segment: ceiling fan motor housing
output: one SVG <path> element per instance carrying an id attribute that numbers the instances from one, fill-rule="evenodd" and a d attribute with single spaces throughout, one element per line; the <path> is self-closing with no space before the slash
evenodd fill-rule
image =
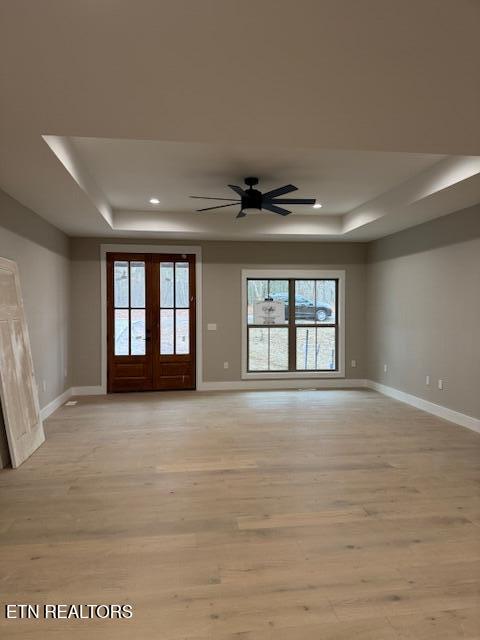
<path id="1" fill-rule="evenodd" d="M 262 210 L 262 193 L 256 189 L 250 188 L 245 191 L 245 196 L 242 196 L 241 201 L 241 206 L 242 210 L 249 209 L 255 209 Z"/>

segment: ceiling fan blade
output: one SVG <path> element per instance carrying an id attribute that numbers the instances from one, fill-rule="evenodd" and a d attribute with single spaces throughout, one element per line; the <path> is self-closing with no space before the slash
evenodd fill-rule
<path id="1" fill-rule="evenodd" d="M 239 218 L 246 217 L 247 214 L 242 208 L 239 213 L 238 213 L 236 217 L 237 219 Z"/>
<path id="2" fill-rule="evenodd" d="M 225 198 L 219 197 L 211 197 L 193 196 L 189 196 L 190 198 L 199 199 L 219 200 L 236 202 L 240 202 L 240 200 L 236 199 Z"/>
<path id="3" fill-rule="evenodd" d="M 234 185 L 229 185 L 231 184 L 227 185 L 234 191 L 241 197 L 242 197 L 246 196 L 246 192 L 241 187 Z"/>
<path id="4" fill-rule="evenodd" d="M 275 213 L 277 213 L 284 216 L 288 215 L 292 212 L 285 209 L 279 207 L 269 202 L 262 202 L 262 209 L 265 209 Z"/>
<path id="5" fill-rule="evenodd" d="M 315 198 L 302 198 L 294 199 L 287 198 L 283 199 L 270 199 L 267 201 L 276 204 L 290 204 L 290 205 L 294 204 L 311 205 L 315 204 L 316 200 Z"/>
<path id="6" fill-rule="evenodd" d="M 209 211 L 210 210 L 216 209 L 233 206 L 237 203 L 235 202 L 234 202 L 230 204 L 220 205 L 214 206 L 206 208 L 198 209 L 197 212 Z"/>
<path id="7" fill-rule="evenodd" d="M 270 199 L 298 190 L 298 188 L 291 184 L 286 185 L 265 193 L 261 196 L 265 199 Z"/>

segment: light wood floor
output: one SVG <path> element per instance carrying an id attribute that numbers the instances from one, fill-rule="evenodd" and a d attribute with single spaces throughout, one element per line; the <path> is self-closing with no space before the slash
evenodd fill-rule
<path id="1" fill-rule="evenodd" d="M 451 640 L 480 639 L 480 436 L 367 390 L 286 392 L 134 394 L 82 399 L 76 407 L 63 407 L 47 423 L 47 442 L 20 470 L 0 472 L 0 587 L 2 603 L 132 603 L 136 614 L 131 621 L 0 621 L 0 636 L 7 639 L 234 640 Z"/>

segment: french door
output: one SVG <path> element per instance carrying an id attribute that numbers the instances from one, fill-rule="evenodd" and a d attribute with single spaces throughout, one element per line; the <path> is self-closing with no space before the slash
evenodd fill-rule
<path id="1" fill-rule="evenodd" d="M 184 254 L 157 254 L 107 253 L 107 322 L 108 392 L 127 391 L 195 389 L 195 374 L 195 256 Z"/>

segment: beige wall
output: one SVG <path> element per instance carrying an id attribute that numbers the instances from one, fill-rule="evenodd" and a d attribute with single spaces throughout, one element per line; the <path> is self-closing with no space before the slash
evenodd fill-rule
<path id="1" fill-rule="evenodd" d="M 18 264 L 32 351 L 36 379 L 39 386 L 39 396 L 40 406 L 44 407 L 70 386 L 69 337 L 70 331 L 69 302 L 70 292 L 70 276 L 69 239 L 62 233 L 0 190 L 0 256 L 13 260 Z M 4 440 L 4 430 L 0 427 L 0 440 Z"/>
<path id="2" fill-rule="evenodd" d="M 346 378 L 363 378 L 365 360 L 363 335 L 365 328 L 364 320 L 365 276 L 365 246 L 361 244 L 320 243 L 207 243 L 203 248 L 204 264 L 203 284 L 204 288 L 203 302 L 204 306 L 204 377 L 206 381 L 239 380 L 241 376 L 241 270 L 245 268 L 292 269 L 325 268 L 346 269 Z M 205 331 L 208 322 L 218 323 L 217 331 Z M 350 363 L 352 359 L 357 359 L 357 368 L 351 370 Z M 231 364 L 228 370 L 223 369 L 224 360 Z"/>
<path id="3" fill-rule="evenodd" d="M 202 245 L 203 273 L 204 381 L 231 381 L 240 380 L 241 372 L 241 268 L 333 268 L 346 270 L 346 344 L 347 378 L 362 378 L 365 374 L 364 330 L 365 266 L 365 245 L 344 243 L 280 243 L 210 242 L 200 243 L 191 241 L 179 244 Z M 74 386 L 99 385 L 101 381 L 100 362 L 101 333 L 100 320 L 100 267 L 99 260 L 101 239 L 73 239 L 72 240 L 72 290 L 74 294 L 72 301 L 72 356 Z M 217 332 L 207 331 L 206 326 L 208 322 L 217 324 Z M 151 239 L 130 241 L 136 244 L 155 244 Z M 357 359 L 357 368 L 351 370 L 350 363 L 352 359 Z M 223 367 L 224 360 L 231 364 L 226 371 Z"/>
<path id="4" fill-rule="evenodd" d="M 480 419 L 480 205 L 468 209 L 407 230 L 370 244 L 368 248 L 367 287 L 367 312 L 368 376 L 373 380 Z M 444 381 L 444 391 L 439 390 L 437 384 L 438 378 Z M 430 387 L 425 384 L 426 374 L 431 376 Z M 385 363 L 389 367 L 386 374 L 383 369 Z"/>
<path id="5" fill-rule="evenodd" d="M 0 190 L 0 256 L 13 260 L 18 264 L 37 382 L 39 386 L 39 394 L 40 406 L 43 407 L 58 396 L 70 386 L 69 338 L 70 258 L 69 239 L 61 232 Z M 43 380 L 47 389 L 43 391 Z"/>
<path id="6" fill-rule="evenodd" d="M 71 351 L 72 373 L 72 385 L 77 386 L 95 386 L 101 383 L 101 313 L 100 256 L 100 242 L 96 240 L 71 238 L 71 279 L 72 293 L 71 302 L 72 334 Z"/>

